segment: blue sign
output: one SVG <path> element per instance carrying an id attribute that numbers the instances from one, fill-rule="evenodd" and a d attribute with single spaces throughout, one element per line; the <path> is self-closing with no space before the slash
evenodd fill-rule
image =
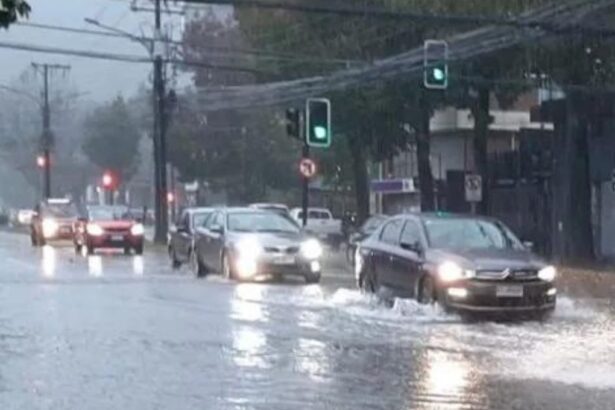
<path id="1" fill-rule="evenodd" d="M 416 192 L 414 181 L 413 179 L 389 179 L 387 180 L 375 180 L 371 181 L 371 191 L 375 193 L 387 194 L 402 193 L 409 193 Z"/>

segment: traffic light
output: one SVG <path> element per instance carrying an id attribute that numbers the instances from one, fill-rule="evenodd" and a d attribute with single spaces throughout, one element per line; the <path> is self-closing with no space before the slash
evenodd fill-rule
<path id="1" fill-rule="evenodd" d="M 112 172 L 106 170 L 102 177 L 102 182 L 103 188 L 107 190 L 111 190 L 115 188 L 117 183 L 115 177 Z"/>
<path id="2" fill-rule="evenodd" d="M 300 114 L 298 109 L 294 108 L 290 108 L 286 110 L 286 128 L 288 136 L 295 138 L 300 138 L 300 132 L 299 134 L 300 126 Z"/>
<path id="3" fill-rule="evenodd" d="M 427 89 L 446 89 L 448 86 L 448 44 L 446 41 L 438 40 L 427 40 L 424 44 L 424 84 Z"/>
<path id="4" fill-rule="evenodd" d="M 332 136 L 331 135 L 331 112 L 330 101 L 327 99 L 319 98 L 317 99 L 307 99 L 306 110 L 307 114 L 306 123 L 306 142 L 310 147 L 327 148 L 331 145 Z"/>
<path id="5" fill-rule="evenodd" d="M 40 168 L 45 168 L 46 166 L 46 162 L 47 162 L 44 155 L 38 155 L 37 158 L 36 163 L 37 161 L 37 166 Z"/>

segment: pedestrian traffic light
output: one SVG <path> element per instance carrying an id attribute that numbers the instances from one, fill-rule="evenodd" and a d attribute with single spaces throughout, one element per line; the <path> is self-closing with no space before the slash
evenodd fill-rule
<path id="1" fill-rule="evenodd" d="M 306 125 L 306 141 L 309 146 L 320 148 L 328 148 L 331 144 L 332 137 L 331 134 L 331 123 L 330 125 L 331 113 L 330 102 L 328 99 L 320 98 L 308 99 L 306 110 L 307 114 Z"/>
<path id="2" fill-rule="evenodd" d="M 299 134 L 300 126 L 300 114 L 298 109 L 294 108 L 290 108 L 286 110 L 286 125 L 287 135 L 294 138 L 300 138 L 300 132 Z"/>
<path id="3" fill-rule="evenodd" d="M 448 44 L 446 41 L 438 40 L 427 40 L 424 44 L 424 84 L 427 89 L 446 89 L 448 86 Z"/>

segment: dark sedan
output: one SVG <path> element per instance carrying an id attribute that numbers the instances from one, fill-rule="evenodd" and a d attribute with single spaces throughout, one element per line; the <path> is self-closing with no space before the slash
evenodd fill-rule
<path id="1" fill-rule="evenodd" d="M 194 246 L 195 229 L 202 226 L 213 212 L 213 208 L 187 208 L 182 213 L 175 226 L 170 230 L 168 244 L 168 251 L 171 262 L 173 268 L 179 268 L 184 263 L 188 263 Z"/>
<path id="2" fill-rule="evenodd" d="M 195 248 L 191 260 L 191 266 L 197 276 L 202 276 L 212 271 L 221 272 L 225 277 L 235 280 L 252 280 L 265 276 L 281 277 L 286 276 L 298 276 L 303 278 L 309 283 L 316 283 L 320 281 L 322 247 L 318 241 L 304 234 L 293 221 L 272 212 L 248 208 L 228 208 L 215 211 L 207 221 L 205 226 L 196 228 Z"/>
<path id="3" fill-rule="evenodd" d="M 398 215 L 390 219 L 359 245 L 356 255 L 355 272 L 357 283 L 364 291 L 376 293 L 386 288 L 398 297 L 413 297 L 423 303 L 438 302 L 448 310 L 464 312 L 481 312 L 504 313 L 511 312 L 544 314 L 553 310 L 556 302 L 555 268 L 546 264 L 524 247 L 509 229 L 497 220 L 458 215 L 426 214 Z"/>

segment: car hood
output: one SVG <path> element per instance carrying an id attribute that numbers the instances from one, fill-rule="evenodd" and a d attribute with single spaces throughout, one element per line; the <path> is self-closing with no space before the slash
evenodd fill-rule
<path id="1" fill-rule="evenodd" d="M 102 227 L 102 228 L 111 229 L 127 229 L 131 228 L 134 224 L 134 222 L 129 220 L 112 220 L 104 221 L 106 220 L 103 220 L 99 221 L 95 221 L 94 223 Z"/>
<path id="2" fill-rule="evenodd" d="M 452 261 L 457 263 L 465 269 L 482 270 L 526 269 L 539 269 L 547 265 L 543 260 L 530 252 L 525 250 L 502 249 L 460 249 L 458 250 L 430 250 L 427 254 L 427 259 L 435 263 L 440 263 L 444 261 Z"/>
<path id="3" fill-rule="evenodd" d="M 227 240 L 231 243 L 236 243 L 243 239 L 252 238 L 256 239 L 263 247 L 284 247 L 297 246 L 309 236 L 302 233 L 258 233 L 234 233 L 232 232 L 228 234 Z"/>

